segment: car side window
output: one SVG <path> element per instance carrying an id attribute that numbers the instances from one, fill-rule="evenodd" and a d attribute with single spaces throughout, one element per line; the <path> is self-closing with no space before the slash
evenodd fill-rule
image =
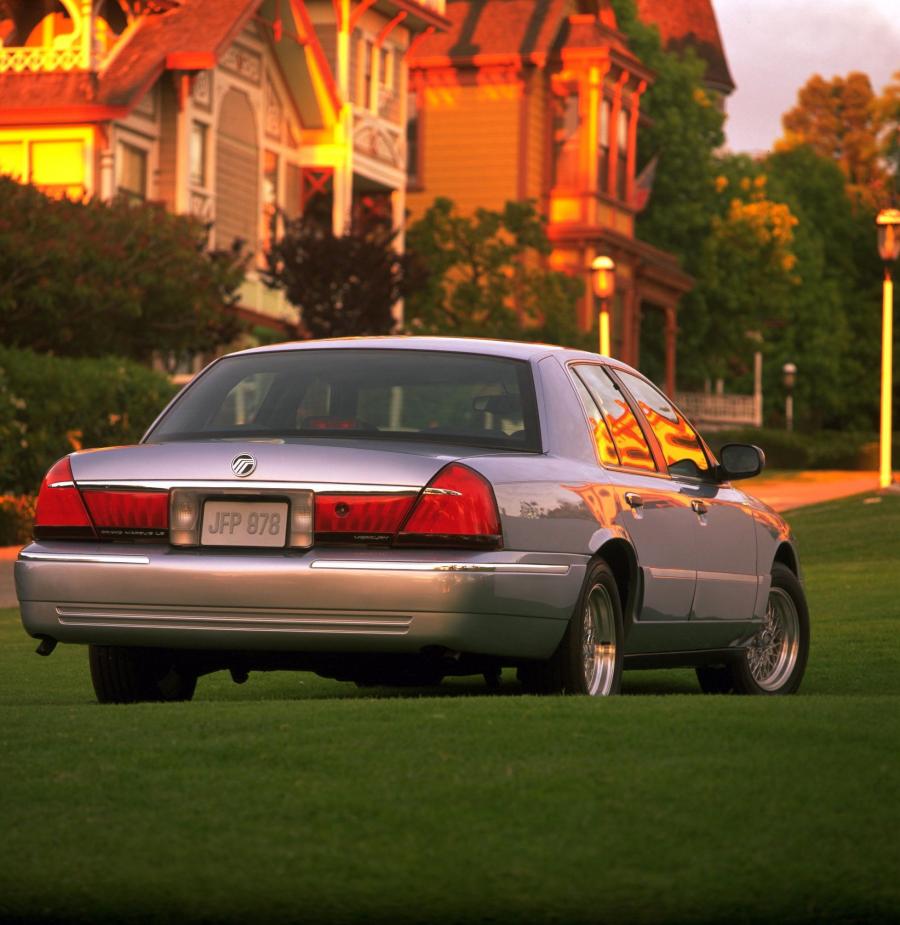
<path id="1" fill-rule="evenodd" d="M 665 396 L 648 382 L 627 372 L 617 370 L 617 374 L 633 396 L 660 444 L 666 463 L 672 474 L 700 477 L 710 471 L 710 464 L 697 433 Z"/>
<path id="2" fill-rule="evenodd" d="M 574 376 L 573 381 L 585 412 L 590 422 L 593 442 L 598 459 L 603 465 L 621 466 L 621 461 L 607 423 L 596 403 L 583 383 L 578 377 Z"/>
<path id="3" fill-rule="evenodd" d="M 614 462 L 609 452 L 600 446 L 599 440 L 603 440 L 603 431 L 599 429 L 588 408 L 588 415 L 592 421 L 595 443 L 598 449 L 598 456 L 604 464 L 616 465 L 656 472 L 657 468 L 646 440 L 638 422 L 622 393 L 600 366 L 591 364 L 580 364 L 574 368 L 578 378 L 587 389 L 596 406 L 601 411 L 602 419 L 617 455 L 618 459 Z"/>

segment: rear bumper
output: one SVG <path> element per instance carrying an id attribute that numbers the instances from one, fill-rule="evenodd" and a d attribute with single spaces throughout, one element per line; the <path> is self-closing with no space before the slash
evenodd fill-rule
<path id="1" fill-rule="evenodd" d="M 321 549 L 302 551 L 216 551 L 153 546 L 111 547 L 108 543 L 44 543 L 26 546 L 15 565 L 15 576 L 23 623 L 29 634 L 65 642 L 212 650 L 241 650 L 350 653 L 415 653 L 431 645 L 456 651 L 515 658 L 546 658 L 555 650 L 578 599 L 588 557 L 536 553 Z"/>

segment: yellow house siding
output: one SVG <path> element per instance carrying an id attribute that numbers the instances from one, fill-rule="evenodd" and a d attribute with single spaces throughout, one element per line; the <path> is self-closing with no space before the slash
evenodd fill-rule
<path id="1" fill-rule="evenodd" d="M 419 217 L 437 196 L 449 197 L 464 212 L 470 213 L 480 207 L 499 210 L 507 200 L 517 199 L 519 158 L 520 93 L 515 83 L 464 86 L 428 87 L 425 91 L 425 130 L 423 134 L 422 178 L 424 191 L 408 193 L 407 204 L 413 218 Z"/>

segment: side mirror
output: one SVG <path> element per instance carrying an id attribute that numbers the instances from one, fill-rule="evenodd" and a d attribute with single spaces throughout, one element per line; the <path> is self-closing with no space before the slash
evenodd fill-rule
<path id="1" fill-rule="evenodd" d="M 726 481 L 750 478 L 759 474 L 765 466 L 765 455 L 762 449 L 754 445 L 746 444 L 726 444 L 721 448 L 720 453 L 719 477 L 720 481 Z"/>

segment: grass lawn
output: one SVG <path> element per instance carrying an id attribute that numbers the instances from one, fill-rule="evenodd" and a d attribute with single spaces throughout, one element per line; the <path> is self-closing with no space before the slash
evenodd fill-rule
<path id="1" fill-rule="evenodd" d="M 786 699 L 703 697 L 690 671 L 626 674 L 625 696 L 606 700 L 520 697 L 512 678 L 493 696 L 480 683 L 465 681 L 398 697 L 296 674 L 255 675 L 242 687 L 219 675 L 201 679 L 193 704 L 102 707 L 93 702 L 84 649 L 61 646 L 49 660 L 36 657 L 14 610 L 0 612 L 0 921 L 46 922 L 452 922 L 899 922 L 900 908 L 900 495 L 869 503 L 859 497 L 792 513 L 805 568 L 815 633 L 802 694 Z"/>

